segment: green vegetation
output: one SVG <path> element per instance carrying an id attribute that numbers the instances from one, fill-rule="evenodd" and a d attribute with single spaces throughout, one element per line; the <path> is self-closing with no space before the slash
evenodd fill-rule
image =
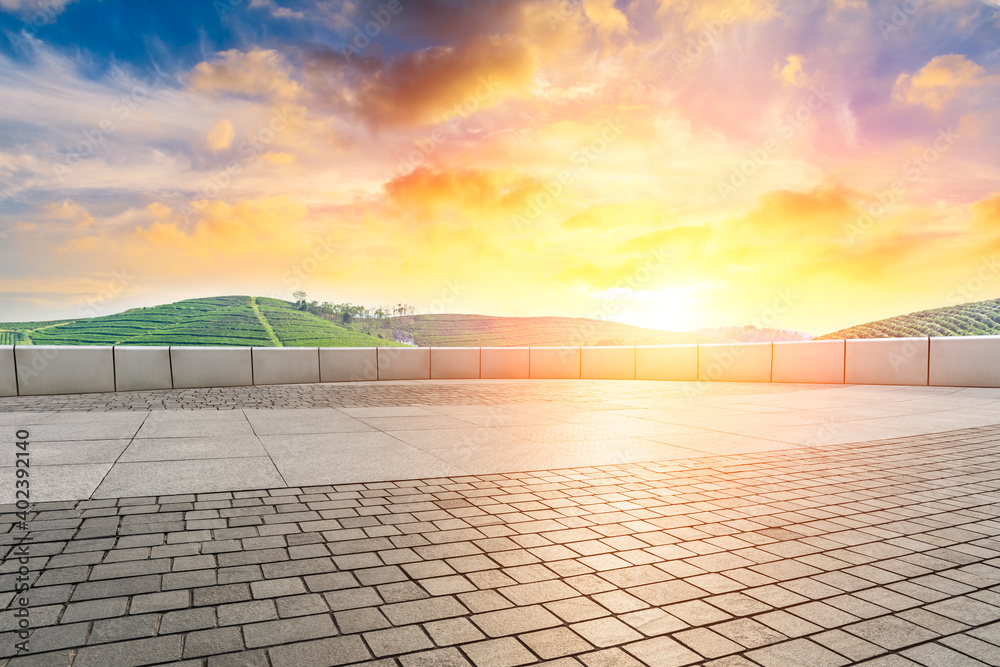
<path id="1" fill-rule="evenodd" d="M 262 315 L 270 324 L 282 345 L 304 347 L 317 346 L 361 347 L 384 346 L 404 346 L 391 339 L 382 339 L 367 334 L 356 328 L 357 322 L 349 326 L 340 325 L 311 313 L 296 309 L 293 305 L 285 301 L 261 297 L 255 300 Z M 330 340 L 336 340 L 336 344 L 330 344 Z"/>
<path id="2" fill-rule="evenodd" d="M 398 344 L 343 327 L 311 314 L 297 310 L 293 303 L 272 299 L 257 299 L 247 296 L 226 296 L 185 300 L 160 306 L 134 309 L 115 315 L 84 319 L 39 322 L 0 323 L 0 337 L 1 344 L 76 345 L 207 345 L 230 346 L 350 346 L 367 347 Z"/>
<path id="3" fill-rule="evenodd" d="M 390 326 L 390 318 L 412 316 L 416 309 L 411 305 L 400 303 L 394 305 L 371 308 L 347 302 L 343 303 L 334 303 L 327 301 L 321 303 L 315 300 L 309 301 L 304 291 L 298 291 L 292 294 L 296 300 L 294 304 L 296 309 L 316 315 L 343 325 L 362 324 L 366 332 L 371 329 L 384 329 Z"/>
<path id="4" fill-rule="evenodd" d="M 0 330 L 0 345 L 4 345 L 25 344 L 24 336 L 20 331 Z"/>
<path id="5" fill-rule="evenodd" d="M 883 338 L 939 336 L 1000 335 L 1000 298 L 917 312 L 858 325 L 827 334 L 817 339 L 834 339 Z"/>

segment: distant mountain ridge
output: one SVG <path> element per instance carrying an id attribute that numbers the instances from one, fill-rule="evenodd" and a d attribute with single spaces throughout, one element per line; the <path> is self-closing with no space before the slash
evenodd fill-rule
<path id="1" fill-rule="evenodd" d="M 857 325 L 836 331 L 817 338 L 817 340 L 842 339 L 944 336 L 1000 335 L 1000 298 L 915 312 Z"/>
<path id="2" fill-rule="evenodd" d="M 558 346 L 631 345 L 654 345 L 723 342 L 720 338 L 692 332 L 672 332 L 645 328 L 603 320 L 563 317 L 512 317 L 460 314 L 425 314 L 392 319 L 396 322 L 404 320 L 415 344 L 423 347 Z"/>
<path id="3" fill-rule="evenodd" d="M 739 327 L 728 327 L 704 329 L 699 329 L 693 332 L 700 334 L 719 337 L 729 340 L 741 342 L 809 341 L 814 337 L 808 334 L 793 330 L 762 328 L 751 325 L 747 325 Z"/>

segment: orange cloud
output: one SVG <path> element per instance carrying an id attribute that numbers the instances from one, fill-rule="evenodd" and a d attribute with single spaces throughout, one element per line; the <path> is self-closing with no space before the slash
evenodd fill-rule
<path id="1" fill-rule="evenodd" d="M 662 18 L 681 16 L 687 30 L 701 30 L 717 24 L 752 23 L 765 21 L 775 17 L 778 13 L 775 0 L 658 0 L 657 15 Z"/>
<path id="2" fill-rule="evenodd" d="M 804 69 L 805 57 L 799 54 L 792 54 L 787 57 L 785 66 L 776 65 L 774 71 L 775 76 L 781 80 L 785 86 L 794 87 L 800 87 L 807 86 L 812 83 L 811 78 L 806 75 Z"/>
<path id="3" fill-rule="evenodd" d="M 583 7 L 586 14 L 589 19 L 602 30 L 612 33 L 623 32 L 628 29 L 628 18 L 619 10 L 615 6 L 614 0 L 583 0 Z"/>
<path id="4" fill-rule="evenodd" d="M 517 37 L 484 35 L 475 37 L 455 46 L 433 47 L 392 60 L 386 67 L 363 81 L 357 91 L 358 108 L 366 120 L 377 126 L 409 126 L 438 122 L 457 113 L 467 115 L 481 108 L 490 107 L 505 95 L 527 92 L 538 64 L 538 57 L 533 48 Z"/>
<path id="5" fill-rule="evenodd" d="M 474 223 L 490 218 L 497 219 L 509 216 L 512 211 L 525 205 L 528 196 L 536 190 L 534 182 L 511 172 L 500 170 L 494 171 L 467 169 L 435 171 L 425 167 L 421 167 L 386 184 L 389 210 L 422 220 L 433 220 L 445 212 L 457 213 L 461 220 Z"/>
<path id="6" fill-rule="evenodd" d="M 950 101 L 968 90 L 978 88 L 997 79 L 986 74 L 984 68 L 958 54 L 936 56 L 914 75 L 902 74 L 897 78 L 893 91 L 893 97 L 898 101 L 913 105 L 921 105 L 938 112 Z"/>

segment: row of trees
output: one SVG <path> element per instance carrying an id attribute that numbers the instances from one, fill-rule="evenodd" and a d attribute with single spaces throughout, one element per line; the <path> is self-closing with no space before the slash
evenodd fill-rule
<path id="1" fill-rule="evenodd" d="M 309 301 L 307 295 L 304 291 L 298 291 L 293 294 L 296 308 L 347 325 L 360 320 L 380 326 L 387 326 L 389 318 L 408 316 L 415 314 L 415 309 L 412 305 L 400 303 L 393 305 L 370 308 L 350 303 L 334 303 L 327 301 L 321 303 L 315 300 Z"/>

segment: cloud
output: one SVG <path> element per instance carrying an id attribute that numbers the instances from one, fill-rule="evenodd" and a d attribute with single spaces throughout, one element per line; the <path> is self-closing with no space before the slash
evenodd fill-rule
<path id="1" fill-rule="evenodd" d="M 812 84 L 812 80 L 805 74 L 804 67 L 805 57 L 799 54 L 792 54 L 787 57 L 785 65 L 776 65 L 774 71 L 775 76 L 779 78 L 785 86 L 794 87 L 804 87 Z"/>
<path id="2" fill-rule="evenodd" d="M 614 0 L 583 0 L 583 7 L 587 17 L 602 30 L 612 33 L 625 32 L 628 28 L 628 19 L 620 10 L 616 8 Z"/>
<path id="3" fill-rule="evenodd" d="M 446 221 L 459 226 L 483 226 L 493 221 L 503 221 L 509 224 L 511 215 L 526 205 L 529 196 L 541 188 L 533 179 L 524 177 L 511 170 L 460 169 L 450 170 L 438 170 L 422 167 L 388 182 L 385 187 L 387 214 L 400 221 L 440 223 Z"/>
<path id="4" fill-rule="evenodd" d="M 35 0 L 0 0 L 0 10 L 21 16 L 26 20 L 32 20 L 37 25 L 46 25 L 65 10 L 65 6 L 77 0 L 46 0 L 42 2 Z"/>
<path id="5" fill-rule="evenodd" d="M 935 111 L 940 111 L 944 106 L 967 90 L 973 90 L 997 81 L 997 77 L 988 75 L 983 67 L 958 54 L 950 54 L 933 57 L 917 74 L 900 74 L 895 83 L 892 98 L 910 105 L 921 105 Z"/>
<path id="6" fill-rule="evenodd" d="M 215 95 L 233 95 L 277 101 L 292 101 L 298 98 L 302 91 L 301 85 L 291 77 L 282 55 L 273 50 L 253 50 L 246 52 L 232 49 L 216 54 L 212 62 L 204 61 L 196 65 L 189 75 L 189 85 L 192 90 Z"/>
<path id="7" fill-rule="evenodd" d="M 85 230 L 92 229 L 95 225 L 95 219 L 81 206 L 77 203 L 70 200 L 62 200 L 64 201 L 49 204 L 43 209 L 49 218 L 68 222 L 73 230 Z"/>
<path id="8" fill-rule="evenodd" d="M 206 136 L 206 143 L 211 150 L 224 150 L 229 148 L 232 144 L 235 134 L 232 122 L 228 119 L 222 119 L 212 127 Z"/>
<path id="9" fill-rule="evenodd" d="M 484 35 L 474 37 L 458 45 L 432 47 L 391 59 L 382 69 L 362 80 L 356 91 L 358 111 L 365 120 L 376 126 L 411 126 L 437 122 L 461 107 L 470 110 L 489 107 L 507 94 L 527 92 L 537 67 L 537 55 L 531 47 L 517 37 Z"/>
<path id="10" fill-rule="evenodd" d="M 687 30 L 703 30 L 714 24 L 753 23 L 768 21 L 778 15 L 778 0 L 657 0 L 657 15 L 662 19 L 680 18 Z"/>
<path id="11" fill-rule="evenodd" d="M 273 0 L 250 0 L 249 8 L 263 8 L 268 10 L 271 16 L 276 18 L 295 19 L 305 19 L 305 14 L 301 11 L 293 10 L 289 8 L 280 6 Z"/>
<path id="12" fill-rule="evenodd" d="M 269 163 L 276 166 L 287 166 L 295 163 L 296 159 L 294 155 L 285 152 L 267 151 L 260 157 Z"/>

